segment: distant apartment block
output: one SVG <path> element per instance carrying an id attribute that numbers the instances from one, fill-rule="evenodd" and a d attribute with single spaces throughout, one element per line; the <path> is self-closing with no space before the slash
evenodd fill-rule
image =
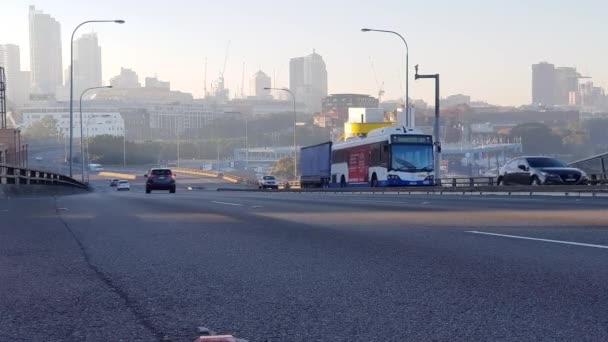
<path id="1" fill-rule="evenodd" d="M 139 82 L 139 78 L 136 72 L 130 69 L 126 68 L 121 68 L 120 74 L 110 79 L 110 84 L 115 88 L 141 88 L 141 83 Z"/>
<path id="2" fill-rule="evenodd" d="M 156 77 L 146 77 L 145 80 L 145 87 L 148 88 L 161 89 L 166 90 L 170 90 L 170 82 L 166 81 L 162 81 L 160 80 Z"/>
<path id="3" fill-rule="evenodd" d="M 321 114 L 328 116 L 334 116 L 339 119 L 344 120 L 348 120 L 348 113 L 350 108 L 378 108 L 379 104 L 377 99 L 369 95 L 359 94 L 333 94 L 322 99 L 322 107 Z"/>
<path id="4" fill-rule="evenodd" d="M 451 95 L 441 100 L 441 106 L 442 108 L 446 108 L 453 107 L 461 105 L 467 105 L 467 106 L 471 104 L 471 97 L 466 95 L 461 94 L 457 94 L 455 95 Z"/>
<path id="5" fill-rule="evenodd" d="M 103 108 L 89 108 L 83 108 L 83 130 L 84 136 L 92 137 L 100 135 L 124 136 L 124 121 L 118 110 Z M 47 117 L 53 118 L 57 123 L 57 132 L 58 136 L 65 136 L 69 135 L 70 120 L 69 117 L 69 107 L 51 107 L 29 108 L 24 109 L 22 115 L 22 126 L 26 129 L 34 123 Z M 74 126 L 73 135 L 76 138 L 80 138 L 81 134 L 80 127 L 80 116 L 75 114 L 73 122 Z"/>

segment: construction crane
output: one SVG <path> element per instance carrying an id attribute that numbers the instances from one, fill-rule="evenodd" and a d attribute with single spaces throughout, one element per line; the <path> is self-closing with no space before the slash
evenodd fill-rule
<path id="1" fill-rule="evenodd" d="M 229 50 L 231 42 L 232 41 L 228 41 L 225 52 L 225 58 L 222 70 L 220 72 L 220 82 L 223 90 L 224 81 L 224 77 L 228 59 L 229 54 Z"/>
<path id="2" fill-rule="evenodd" d="M 241 98 L 245 98 L 244 88 L 245 76 L 245 61 L 243 61 L 242 73 L 241 84 Z"/>
<path id="3" fill-rule="evenodd" d="M 205 99 L 208 95 L 207 82 L 207 57 L 205 57 L 204 70 L 204 97 Z"/>
<path id="4" fill-rule="evenodd" d="M 381 85 L 378 79 L 375 67 L 372 59 L 370 55 L 369 59 L 371 68 L 378 90 L 378 102 L 380 105 L 382 97 L 384 94 L 385 93 L 384 88 L 384 83 L 383 81 Z"/>

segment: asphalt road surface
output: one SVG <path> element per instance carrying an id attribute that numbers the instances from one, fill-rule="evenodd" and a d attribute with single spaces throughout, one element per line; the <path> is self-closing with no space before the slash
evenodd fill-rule
<path id="1" fill-rule="evenodd" d="M 263 192 L 250 193 L 209 191 L 216 181 L 179 178 L 182 183 L 205 184 L 200 190 L 186 191 L 182 185 L 175 196 L 163 191 L 146 195 L 137 180 L 131 192 L 112 191 L 103 180 L 97 181 L 98 190 L 90 194 L 30 199 L 13 199 L 0 202 L 0 341 L 191 341 L 198 325 L 255 341 L 608 341 L 608 199 L 450 196 L 342 195 Z"/>

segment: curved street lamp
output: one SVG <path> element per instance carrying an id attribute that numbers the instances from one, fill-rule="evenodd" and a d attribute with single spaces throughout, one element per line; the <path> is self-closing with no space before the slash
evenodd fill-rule
<path id="1" fill-rule="evenodd" d="M 73 43 L 75 34 L 78 29 L 82 26 L 88 23 L 109 23 L 124 24 L 126 21 L 119 19 L 117 20 L 91 20 L 85 21 L 79 24 L 73 31 L 71 36 L 70 49 L 70 115 L 69 119 L 70 125 L 69 134 L 70 138 L 69 149 L 69 176 L 72 177 L 73 175 L 73 171 L 72 167 L 73 163 L 72 155 L 73 149 L 73 80 L 74 76 L 73 57 Z"/>
<path id="2" fill-rule="evenodd" d="M 411 125 L 410 119 L 409 106 L 409 48 L 407 42 L 404 37 L 400 34 L 394 31 L 365 28 L 361 29 L 362 32 L 375 32 L 388 33 L 396 35 L 402 40 L 406 48 L 406 86 L 405 97 L 404 104 L 405 102 L 406 121 L 406 125 L 409 126 Z"/>

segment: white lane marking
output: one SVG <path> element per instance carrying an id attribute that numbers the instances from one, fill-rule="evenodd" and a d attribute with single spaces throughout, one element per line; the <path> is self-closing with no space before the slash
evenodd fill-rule
<path id="1" fill-rule="evenodd" d="M 217 201 L 209 201 L 212 203 L 224 205 L 235 206 L 243 206 L 242 204 L 234 203 L 223 202 Z"/>
<path id="2" fill-rule="evenodd" d="M 255 209 L 259 208 L 262 208 L 262 206 L 256 205 L 250 207 Z"/>
<path id="3" fill-rule="evenodd" d="M 385 204 L 383 203 L 390 204 L 414 204 L 411 202 L 396 201 L 378 200 L 371 200 L 357 199 L 353 199 L 349 201 L 352 202 L 365 202 L 376 203 L 380 203 Z"/>
<path id="4" fill-rule="evenodd" d="M 555 243 L 572 245 L 579 246 L 597 248 L 604 249 L 608 249 L 608 246 L 604 245 L 591 244 L 574 242 L 568 241 L 557 240 L 547 239 L 536 238 L 521 236 L 510 235 L 494 233 L 475 231 L 464 231 L 467 233 L 486 235 L 502 237 L 517 239 L 531 240 L 538 241 Z"/>

